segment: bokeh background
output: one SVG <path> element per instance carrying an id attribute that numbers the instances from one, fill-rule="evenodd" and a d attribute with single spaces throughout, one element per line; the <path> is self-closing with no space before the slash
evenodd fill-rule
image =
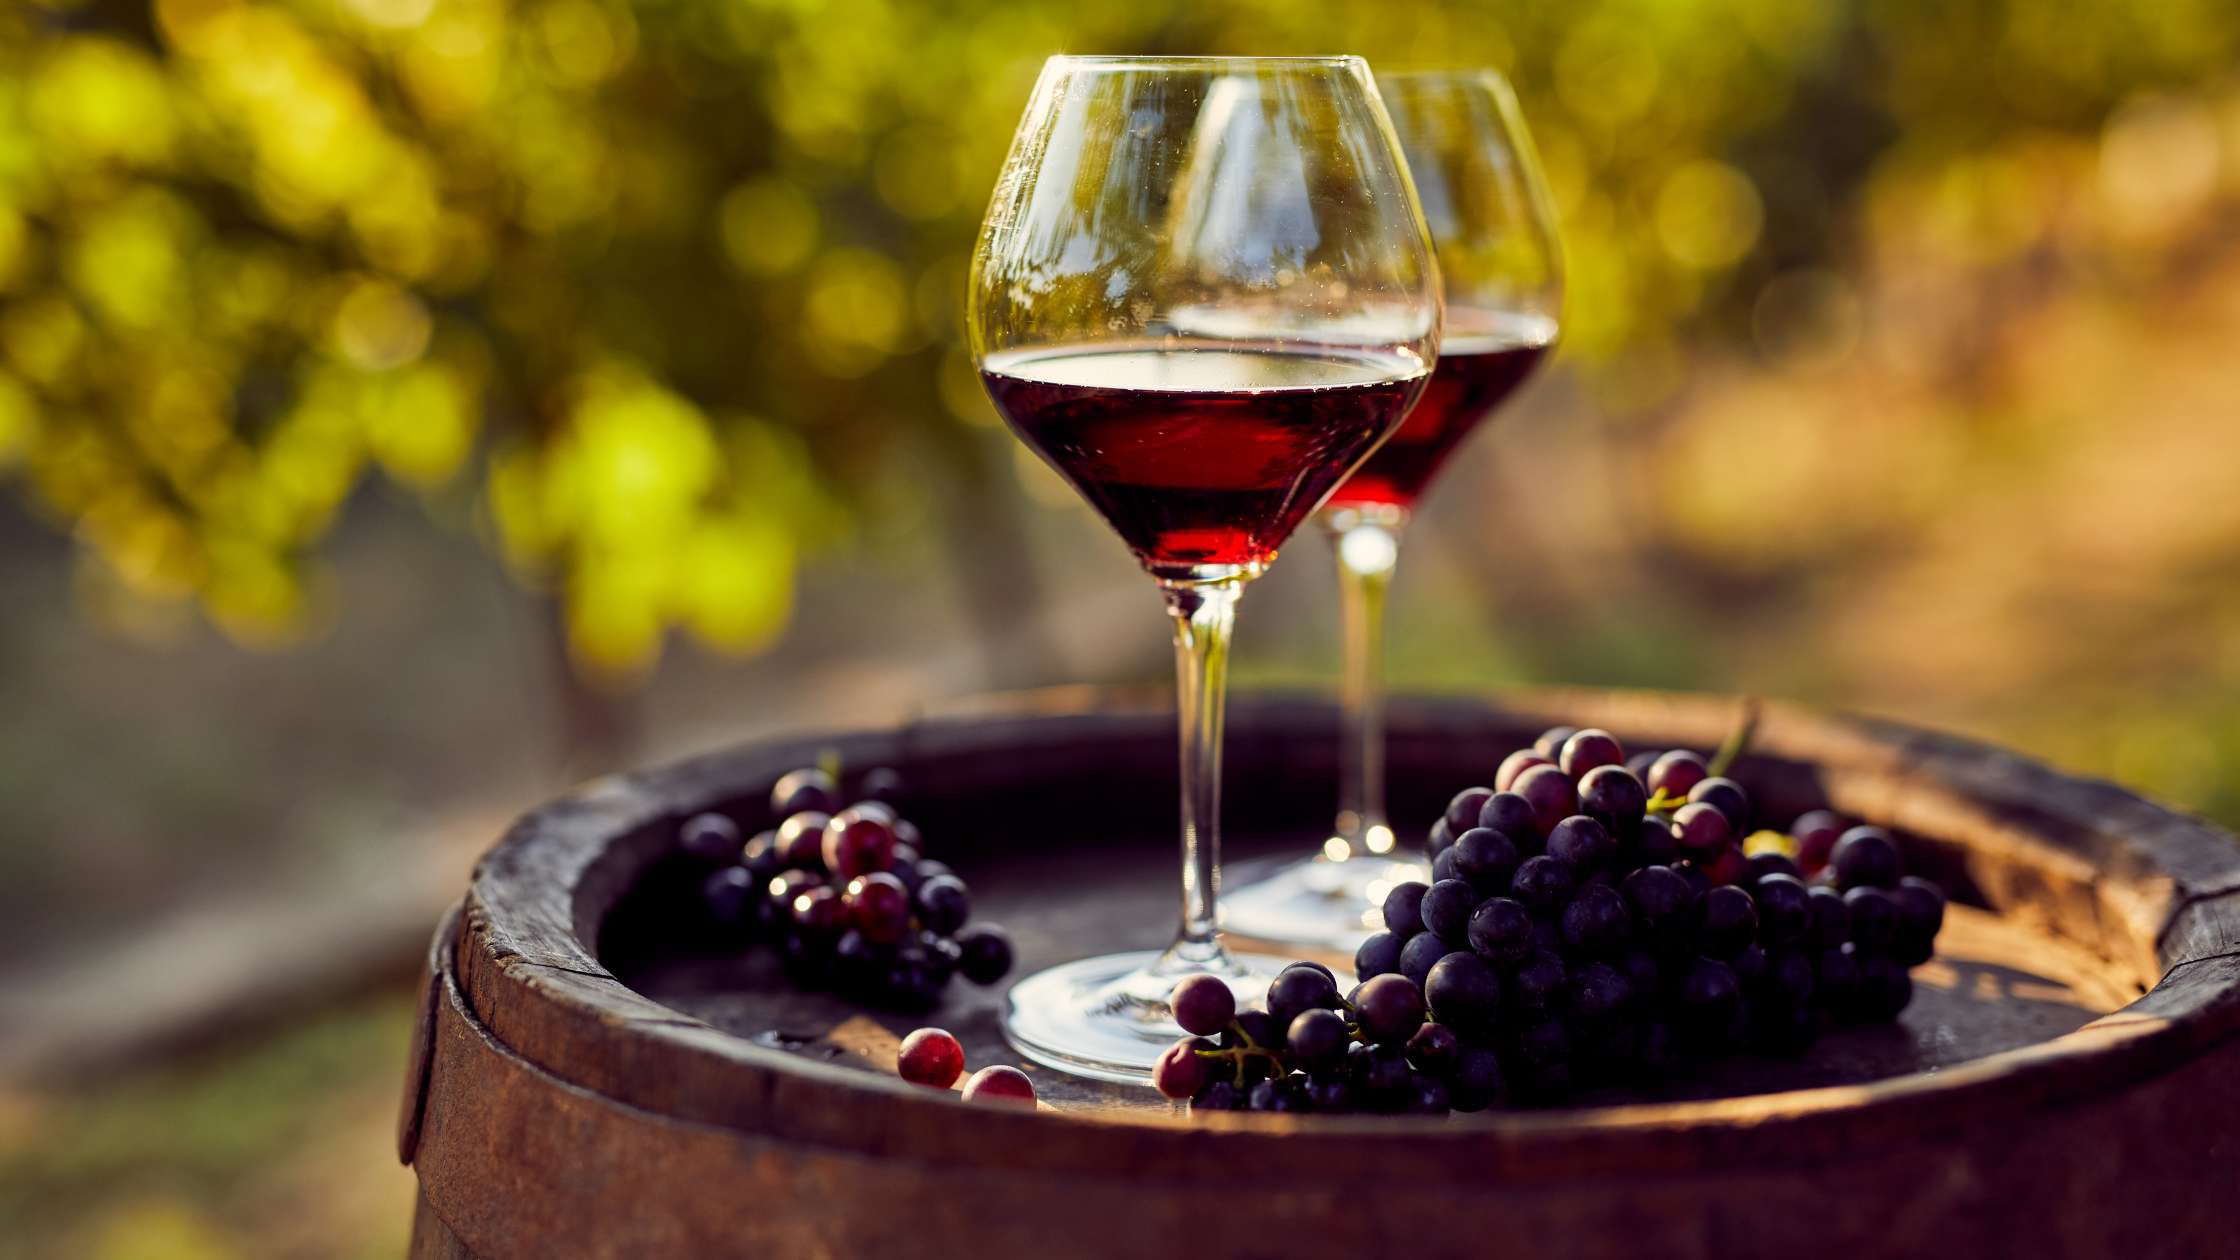
<path id="1" fill-rule="evenodd" d="M 1545 158 L 1569 258 L 1562 355 L 1455 463 L 1415 526 L 1394 600 L 1392 675 L 1423 689 L 1543 681 L 1757 691 L 1961 728 L 2237 823 L 2240 818 L 2240 12 L 2226 0 L 1585 0 L 1557 4 L 890 0 L 13 0 L 0 14 L 0 1254 L 147 1257 L 398 1255 L 411 1187 L 388 1149 L 415 948 L 507 816 L 583 774 L 781 728 L 886 722 L 980 689 L 1162 678 L 1167 651 L 1156 599 L 1119 546 L 997 424 L 960 345 L 963 274 L 985 197 L 1041 58 L 1053 52 L 1361 52 L 1380 64 L 1494 64 L 1513 76 Z M 1334 589 L 1321 540 L 1302 536 L 1243 607 L 1239 685 L 1322 685 L 1335 660 Z"/>

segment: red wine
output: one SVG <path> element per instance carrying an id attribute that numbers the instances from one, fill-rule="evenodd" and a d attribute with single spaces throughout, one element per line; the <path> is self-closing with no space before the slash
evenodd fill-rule
<path id="1" fill-rule="evenodd" d="M 1019 436 L 1071 482 L 1157 576 L 1182 576 L 1195 567 L 1222 566 L 1257 572 L 1273 559 L 1279 546 L 1377 442 L 1391 432 L 1426 383 L 1422 363 L 1410 353 L 1223 343 L 1160 350 L 1137 345 L 1041 348 L 991 356 L 982 370 L 986 389 Z"/>
<path id="2" fill-rule="evenodd" d="M 1499 407 L 1540 363 L 1556 334 L 1555 323 L 1541 316 L 1450 311 L 1437 365 L 1420 399 L 1396 433 L 1330 496 L 1332 505 L 1386 504 L 1411 507 L 1448 458 L 1475 426 Z"/>

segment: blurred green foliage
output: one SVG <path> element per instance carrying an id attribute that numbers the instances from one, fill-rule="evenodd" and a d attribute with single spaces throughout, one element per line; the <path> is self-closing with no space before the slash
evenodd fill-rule
<path id="1" fill-rule="evenodd" d="M 962 278 L 984 199 L 1040 59 L 1055 51 L 1361 52 L 1380 64 L 1493 64 L 1512 74 L 1547 161 L 1571 257 L 1566 354 L 1599 399 L 1618 412 L 1650 407 L 1682 386 L 1696 338 L 1780 339 L 1847 300 L 1831 271 L 1867 247 L 1892 192 L 1961 265 L 1981 265 L 2034 246 L 2031 146 L 2097 139 L 2109 112 L 2145 92 L 2213 85 L 2240 53 L 2240 13 L 2226 0 L 1583 0 L 1570 4 L 1136 3 L 1111 6 L 954 0 L 22 0 L 0 13 L 0 464 L 39 512 L 80 542 L 88 597 L 197 602 L 234 637 L 286 642 L 324 615 L 316 552 L 354 491 L 377 478 L 460 509 L 525 581 L 559 593 L 577 662 L 610 677 L 644 669 L 676 625 L 724 651 L 755 651 L 784 627 L 800 560 L 891 505 L 880 487 L 927 449 L 971 452 L 992 418 L 958 342 Z"/>

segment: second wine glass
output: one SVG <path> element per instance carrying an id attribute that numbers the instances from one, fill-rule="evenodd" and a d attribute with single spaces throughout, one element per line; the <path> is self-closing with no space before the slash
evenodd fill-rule
<path id="1" fill-rule="evenodd" d="M 1425 865 L 1400 847 L 1384 808 L 1383 608 L 1405 528 L 1418 498 L 1467 435 L 1501 406 L 1539 365 L 1556 340 L 1562 292 L 1560 254 L 1538 161 L 1513 93 L 1501 75 L 1489 70 L 1379 74 L 1378 83 L 1394 120 L 1434 242 L 1446 292 L 1445 330 L 1439 361 L 1426 391 L 1401 428 L 1334 492 L 1319 517 L 1337 552 L 1343 626 L 1339 808 L 1332 833 L 1313 857 L 1281 861 L 1235 892 L 1224 907 L 1227 925 L 1254 936 L 1305 945 L 1350 948 L 1376 927 L 1377 907 L 1393 883 L 1429 877 Z"/>
<path id="2" fill-rule="evenodd" d="M 1178 676 L 1182 856 L 1180 929 L 1166 950 L 1097 956 L 1045 970 L 1014 985 L 1005 1031 L 1024 1055 L 1067 1071 L 1119 1080 L 1145 1079 L 1158 1054 L 1179 1035 L 1165 998 L 1182 976 L 1209 972 L 1253 999 L 1282 960 L 1228 951 L 1218 932 L 1220 757 L 1226 661 L 1237 598 L 1289 535 L 1398 423 L 1423 388 L 1436 353 L 1441 306 L 1434 258 L 1389 121 L 1359 58 L 1053 58 L 1043 71 L 997 186 L 973 265 L 969 333 L 987 390 L 1012 429 L 1098 511 L 1159 585 L 1173 624 Z"/>

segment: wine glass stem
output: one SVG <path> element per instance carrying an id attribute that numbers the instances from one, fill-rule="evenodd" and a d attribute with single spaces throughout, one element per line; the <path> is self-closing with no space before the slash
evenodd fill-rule
<path id="1" fill-rule="evenodd" d="M 1384 624 L 1386 597 L 1398 557 L 1399 533 L 1397 524 L 1358 518 L 1343 522 L 1333 535 L 1340 584 L 1344 658 L 1340 690 L 1341 730 L 1339 801 L 1336 834 L 1351 856 L 1388 854 L 1394 847 L 1394 836 L 1386 818 L 1384 792 Z"/>
<path id="2" fill-rule="evenodd" d="M 1175 629 L 1180 755 L 1182 882 L 1182 919 L 1177 939 L 1163 961 L 1186 967 L 1218 962 L 1224 955 L 1217 928 L 1222 731 L 1226 692 L 1226 670 L 1241 579 L 1200 583 L 1169 583 L 1164 586 Z"/>

